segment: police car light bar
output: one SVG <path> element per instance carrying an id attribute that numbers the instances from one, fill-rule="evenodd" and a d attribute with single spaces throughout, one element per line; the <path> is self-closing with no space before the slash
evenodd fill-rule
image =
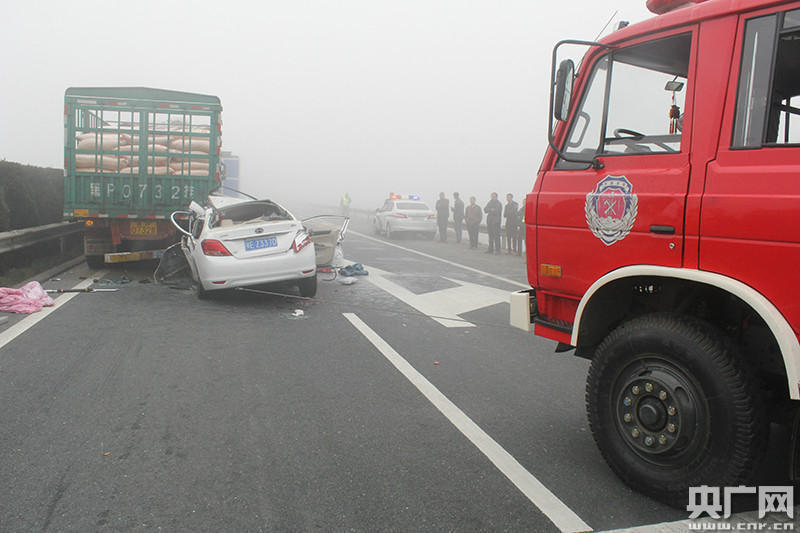
<path id="1" fill-rule="evenodd" d="M 405 195 L 405 196 L 393 193 L 390 193 L 389 198 L 389 199 L 394 200 L 399 200 L 403 199 L 412 200 L 420 200 L 420 196 L 418 195 Z"/>

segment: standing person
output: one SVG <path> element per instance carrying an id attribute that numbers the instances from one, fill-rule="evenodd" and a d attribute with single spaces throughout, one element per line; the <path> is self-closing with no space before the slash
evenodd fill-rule
<path id="1" fill-rule="evenodd" d="M 474 249 L 478 247 L 478 239 L 480 223 L 483 217 L 483 213 L 479 205 L 476 204 L 476 198 L 472 195 L 469 199 L 470 203 L 465 210 L 465 217 L 468 235 L 470 242 L 470 248 Z"/>
<path id="2" fill-rule="evenodd" d="M 445 199 L 445 192 L 440 192 L 439 199 L 436 203 L 435 207 L 437 214 L 437 222 L 439 229 L 441 242 L 446 242 L 447 238 L 447 229 L 450 211 L 449 206 L 449 200 Z"/>
<path id="3" fill-rule="evenodd" d="M 507 203 L 504 208 L 503 214 L 506 224 L 506 240 L 507 254 L 517 253 L 517 234 L 519 230 L 519 223 L 518 218 L 519 206 L 513 199 L 513 194 L 509 193 L 506 196 Z"/>
<path id="4" fill-rule="evenodd" d="M 500 254 L 502 245 L 501 240 L 501 224 L 503 207 L 499 200 L 497 192 L 492 192 L 490 201 L 485 205 L 484 211 L 487 215 L 486 220 L 489 239 L 489 247 L 487 253 L 493 253 Z"/>
<path id="5" fill-rule="evenodd" d="M 522 243 L 525 237 L 525 218 L 526 198 L 523 198 L 518 213 L 518 220 L 519 224 L 517 234 L 516 233 L 517 240 L 516 249 L 517 251 L 517 255 L 521 255 L 522 251 Z"/>
<path id="6" fill-rule="evenodd" d="M 350 215 L 350 209 L 351 199 L 348 192 L 345 192 L 340 201 L 340 205 L 341 215 L 349 217 Z"/>
<path id="7" fill-rule="evenodd" d="M 462 231 L 462 225 L 464 220 L 465 210 L 464 202 L 461 200 L 458 192 L 453 192 L 454 203 L 454 207 L 452 208 L 456 241 L 457 243 L 461 243 Z"/>

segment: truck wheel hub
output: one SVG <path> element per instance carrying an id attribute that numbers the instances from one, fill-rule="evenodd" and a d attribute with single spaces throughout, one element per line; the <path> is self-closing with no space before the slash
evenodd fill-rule
<path id="1" fill-rule="evenodd" d="M 679 454 L 690 446 L 695 432 L 695 422 L 698 418 L 698 391 L 693 381 L 677 368 L 665 361 L 649 361 L 644 364 L 646 371 L 642 371 L 643 365 L 641 361 L 634 365 L 628 367 L 628 374 L 624 370 L 618 381 L 621 385 L 616 391 L 615 396 L 617 427 L 627 444 L 643 456 L 652 458 L 661 457 L 666 460 L 667 456 Z"/>

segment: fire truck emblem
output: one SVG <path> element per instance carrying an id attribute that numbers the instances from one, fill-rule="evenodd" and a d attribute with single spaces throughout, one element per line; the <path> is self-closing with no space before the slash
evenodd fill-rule
<path id="1" fill-rule="evenodd" d="M 623 239 L 630 233 L 638 213 L 638 197 L 632 192 L 633 186 L 625 176 L 609 176 L 599 181 L 594 191 L 586 194 L 585 211 L 587 224 L 592 233 L 607 246 L 611 245 Z"/>

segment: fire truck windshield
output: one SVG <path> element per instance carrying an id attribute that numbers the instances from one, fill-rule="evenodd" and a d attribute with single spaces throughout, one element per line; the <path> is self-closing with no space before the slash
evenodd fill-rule
<path id="1" fill-rule="evenodd" d="M 686 33 L 615 50 L 596 61 L 581 100 L 580 107 L 571 125 L 564 151 L 587 161 L 598 155 L 672 153 L 680 151 L 681 132 L 692 34 Z M 575 168 L 575 163 L 561 161 L 557 168 Z"/>

